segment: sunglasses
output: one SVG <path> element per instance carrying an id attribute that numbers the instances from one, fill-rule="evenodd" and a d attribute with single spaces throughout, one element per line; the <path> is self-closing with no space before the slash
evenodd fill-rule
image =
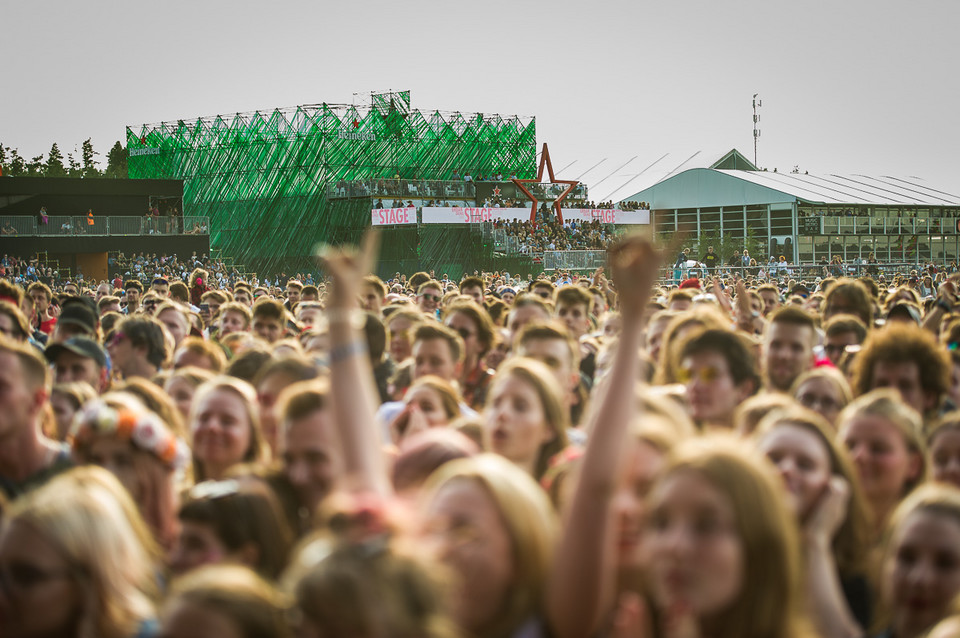
<path id="1" fill-rule="evenodd" d="M 722 373 L 717 367 L 711 366 L 705 366 L 697 371 L 687 368 L 681 368 L 677 374 L 679 382 L 686 384 L 697 378 L 704 382 L 712 382 L 720 378 Z"/>
<path id="2" fill-rule="evenodd" d="M 420 297 L 429 301 L 440 302 L 443 296 L 437 295 L 425 294 L 421 294 Z"/>

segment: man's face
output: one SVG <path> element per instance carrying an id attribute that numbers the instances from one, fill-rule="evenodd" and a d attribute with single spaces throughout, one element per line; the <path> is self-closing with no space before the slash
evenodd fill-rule
<path id="1" fill-rule="evenodd" d="M 50 303 L 45 291 L 36 289 L 28 293 L 34 304 L 38 314 L 44 314 L 47 310 Z"/>
<path id="2" fill-rule="evenodd" d="M 361 296 L 361 304 L 363 309 L 379 316 L 383 302 L 380 292 L 374 285 L 366 285 L 362 287 Z"/>
<path id="3" fill-rule="evenodd" d="M 157 316 L 157 319 L 167 328 L 174 340 L 175 347 L 179 347 L 180 344 L 189 332 L 189 327 L 188 320 L 177 309 L 166 309 Z"/>
<path id="4" fill-rule="evenodd" d="M 483 306 L 483 292 L 482 287 L 476 286 L 461 288 L 461 294 L 468 296 L 479 305 Z"/>
<path id="5" fill-rule="evenodd" d="M 515 309 L 510 312 L 508 323 L 511 341 L 513 340 L 523 327 L 530 323 L 539 322 L 546 322 L 550 320 L 550 316 L 545 313 L 539 306 L 524 306 Z"/>
<path id="6" fill-rule="evenodd" d="M 773 322 L 768 327 L 764 345 L 764 366 L 768 380 L 772 388 L 783 392 L 788 391 L 798 377 L 812 366 L 814 360 L 812 347 L 814 336 L 813 330 L 810 326 L 781 322 Z"/>
<path id="7" fill-rule="evenodd" d="M 320 503 L 333 489 L 336 479 L 342 472 L 342 461 L 337 433 L 329 413 L 325 410 L 318 410 L 301 418 L 289 422 L 282 433 L 279 444 L 284 473 L 296 492 L 301 505 L 313 512 Z"/>
<path id="8" fill-rule="evenodd" d="M 871 382 L 871 389 L 884 388 L 890 388 L 898 390 L 904 402 L 914 408 L 919 414 L 923 415 L 936 407 L 937 397 L 933 392 L 926 391 L 921 384 L 920 369 L 915 361 L 877 361 L 874 365 Z"/>
<path id="9" fill-rule="evenodd" d="M 249 307 L 251 307 L 253 302 L 251 294 L 246 290 L 242 288 L 234 292 L 234 300 Z"/>
<path id="10" fill-rule="evenodd" d="M 579 304 L 574 304 L 570 305 L 562 303 L 557 306 L 557 318 L 566 325 L 570 333 L 577 339 L 578 339 L 590 330 L 590 321 L 586 306 Z"/>
<path id="11" fill-rule="evenodd" d="M 435 375 L 447 381 L 455 381 L 458 374 L 458 365 L 454 360 L 448 343 L 443 338 L 414 341 L 412 352 L 415 362 L 413 376 L 415 380 L 428 375 Z"/>
<path id="12" fill-rule="evenodd" d="M 16 433 L 22 433 L 23 428 L 31 427 L 33 420 L 45 401 L 46 390 L 38 388 L 32 390 L 29 386 L 17 357 L 10 353 L 0 353 L 0 439 L 5 440 L 9 436 Z"/>
<path id="13" fill-rule="evenodd" d="M 576 387 L 579 381 L 579 371 L 574 370 L 572 356 L 568 345 L 560 339 L 536 338 L 527 338 L 519 346 L 517 355 L 531 358 L 541 361 L 552 371 L 561 387 L 568 392 L 572 392 Z"/>
<path id="14" fill-rule="evenodd" d="M 859 345 L 856 332 L 852 331 L 848 331 L 831 335 L 827 335 L 824 340 L 824 350 L 827 357 L 834 365 L 838 365 L 844 353 L 847 346 L 855 345 Z"/>
<path id="15" fill-rule="evenodd" d="M 108 284 L 104 283 L 99 285 L 97 289 L 96 296 L 96 300 L 99 301 L 102 297 L 109 296 L 112 292 L 111 288 Z"/>
<path id="16" fill-rule="evenodd" d="M 532 292 L 543 299 L 548 301 L 552 299 L 553 291 L 552 286 L 540 285 L 534 287 Z"/>
<path id="17" fill-rule="evenodd" d="M 151 285 L 151 291 L 156 294 L 159 298 L 164 299 L 169 298 L 169 284 L 165 282 L 163 283 L 156 283 L 156 282 Z"/>
<path id="18" fill-rule="evenodd" d="M 100 311 L 101 316 L 109 312 L 113 312 L 120 313 L 122 309 L 119 301 L 104 305 Z"/>
<path id="19" fill-rule="evenodd" d="M 295 287 L 289 286 L 286 290 L 286 297 L 289 304 L 291 306 L 299 302 L 301 290 Z"/>
<path id="20" fill-rule="evenodd" d="M 85 382 L 98 391 L 102 390 L 101 383 L 102 369 L 94 359 L 82 356 L 69 351 L 64 351 L 59 354 L 54 362 L 56 383 Z"/>
<path id="21" fill-rule="evenodd" d="M 281 337 L 283 330 L 280 320 L 261 316 L 254 316 L 252 326 L 253 332 L 269 343 L 273 343 Z"/>
<path id="22" fill-rule="evenodd" d="M 442 291 L 438 288 L 429 287 L 425 289 L 420 293 L 418 295 L 418 306 L 421 311 L 427 314 L 433 314 L 437 309 L 442 298 Z"/>
<path id="23" fill-rule="evenodd" d="M 760 290 L 759 294 L 764 303 L 763 315 L 767 316 L 774 310 L 780 306 L 780 299 L 778 294 L 769 290 Z"/>
<path id="24" fill-rule="evenodd" d="M 221 315 L 218 334 L 221 338 L 235 332 L 243 332 L 247 330 L 246 318 L 238 312 L 232 311 L 227 311 Z"/>
<path id="25" fill-rule="evenodd" d="M 126 298 L 127 303 L 128 301 L 128 306 L 135 306 L 139 304 L 140 299 L 141 295 L 139 289 L 132 287 L 125 290 Z"/>
<path id="26" fill-rule="evenodd" d="M 72 296 L 76 296 L 80 293 L 78 287 L 74 284 L 67 284 L 64 288 L 65 294 Z"/>
<path id="27" fill-rule="evenodd" d="M 323 315 L 322 309 L 310 307 L 311 308 L 300 309 L 297 313 L 297 321 L 305 328 L 312 327 L 318 325 Z"/>

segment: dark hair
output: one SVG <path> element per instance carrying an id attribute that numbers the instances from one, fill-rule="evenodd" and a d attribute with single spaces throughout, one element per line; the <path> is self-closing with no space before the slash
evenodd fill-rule
<path id="1" fill-rule="evenodd" d="M 115 330 L 122 333 L 129 338 L 134 346 L 147 348 L 146 358 L 149 363 L 160 368 L 168 358 L 167 345 L 164 336 L 164 326 L 154 317 L 141 315 L 128 317 L 119 322 Z"/>
<path id="2" fill-rule="evenodd" d="M 731 331 L 722 329 L 707 329 L 702 332 L 696 333 L 684 341 L 681 346 L 678 362 L 689 356 L 704 353 L 717 353 L 727 362 L 732 379 L 738 385 L 745 381 L 750 381 L 753 385 L 752 395 L 760 388 L 760 375 L 756 360 L 750 347 L 740 335 Z"/>
<path id="3" fill-rule="evenodd" d="M 414 332 L 414 342 L 437 339 L 444 340 L 447 344 L 450 350 L 452 359 L 456 362 L 462 361 L 464 356 L 464 344 L 462 339 L 459 334 L 447 327 L 435 322 L 419 324 Z"/>
<path id="4" fill-rule="evenodd" d="M 293 535 L 286 522 L 277 498 L 260 479 L 245 478 L 240 480 L 208 481 L 197 484 L 189 493 L 179 512 L 179 520 L 209 525 L 225 548 L 231 552 L 236 552 L 253 543 L 257 550 L 256 564 L 252 567 L 262 576 L 269 579 L 276 579 L 284 569 L 293 541 Z"/>
<path id="5" fill-rule="evenodd" d="M 848 301 L 850 308 L 842 311 L 856 316 L 867 326 L 873 326 L 873 302 L 869 291 L 865 285 L 858 281 L 850 279 L 840 279 L 826 291 L 823 303 L 823 314 L 826 318 L 832 301 L 839 298 L 843 298 Z"/>
<path id="6" fill-rule="evenodd" d="M 123 290 L 136 289 L 139 293 L 143 293 L 144 288 L 143 283 L 135 279 L 131 279 L 124 282 Z"/>
<path id="7" fill-rule="evenodd" d="M 865 339 L 867 335 L 867 327 L 856 315 L 840 314 L 832 317 L 827 321 L 824 327 L 825 335 L 829 337 L 834 336 L 848 332 L 853 332 L 856 334 L 858 343 L 862 343 Z"/>
<path id="8" fill-rule="evenodd" d="M 478 277 L 474 276 L 470 276 L 463 279 L 460 283 L 459 287 L 462 292 L 466 288 L 472 288 L 479 287 L 483 293 L 485 287 L 483 281 Z"/>

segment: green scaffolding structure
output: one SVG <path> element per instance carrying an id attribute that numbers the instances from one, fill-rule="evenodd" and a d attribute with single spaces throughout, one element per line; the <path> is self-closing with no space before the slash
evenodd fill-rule
<path id="1" fill-rule="evenodd" d="M 166 122 L 127 128 L 129 177 L 184 179 L 184 214 L 211 218 L 211 246 L 226 255 L 261 272 L 291 271 L 311 265 L 310 256 L 317 242 L 338 243 L 355 241 L 370 222 L 370 204 L 329 206 L 327 199 L 328 186 L 341 180 L 384 178 L 448 180 L 469 171 L 472 175 L 501 173 L 526 178 L 535 176 L 536 143 L 535 118 L 411 110 L 409 92 L 373 94 L 368 106 L 322 104 Z"/>

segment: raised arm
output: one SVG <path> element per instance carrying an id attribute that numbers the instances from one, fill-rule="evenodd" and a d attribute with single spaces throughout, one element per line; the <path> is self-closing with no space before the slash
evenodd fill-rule
<path id="1" fill-rule="evenodd" d="M 375 260 L 379 237 L 376 231 L 370 231 L 365 235 L 360 253 L 326 248 L 320 254 L 321 262 L 333 280 L 327 299 L 326 314 L 329 324 L 330 346 L 331 398 L 333 415 L 341 437 L 348 487 L 360 491 L 371 491 L 383 497 L 389 497 L 392 493 L 382 449 L 382 442 L 376 426 L 377 393 L 361 323 L 357 319 L 362 317 L 358 302 L 362 277 L 371 271 Z"/>
<path id="2" fill-rule="evenodd" d="M 645 238 L 633 237 L 611 247 L 609 251 L 610 270 L 617 288 L 623 325 L 610 372 L 600 383 L 588 420 L 587 431 L 591 432 L 583 460 L 579 478 L 554 561 L 546 600 L 547 617 L 552 632 L 558 638 L 580 638 L 597 634 L 602 617 L 613 608 L 615 580 L 615 539 L 616 527 L 611 504 L 622 459 L 623 445 L 636 410 L 635 387 L 639 377 L 638 351 L 642 340 L 642 316 L 660 266 L 661 255 Z"/>

